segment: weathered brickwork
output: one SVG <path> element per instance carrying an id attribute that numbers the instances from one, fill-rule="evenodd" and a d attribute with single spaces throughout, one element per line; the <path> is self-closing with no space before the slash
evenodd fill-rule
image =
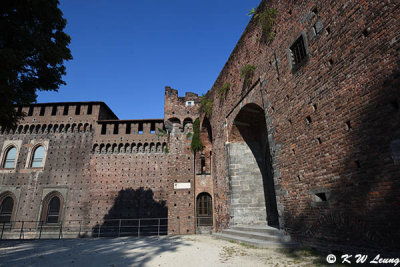
<path id="1" fill-rule="evenodd" d="M 16 129 L 2 129 L 0 143 L 1 149 L 0 190 L 1 202 L 9 195 L 15 200 L 11 221 L 36 221 L 27 224 L 34 229 L 40 229 L 38 221 L 45 221 L 49 207 L 45 199 L 57 194 L 61 201 L 59 224 L 63 224 L 64 231 L 78 227 L 81 235 L 100 235 L 98 228 L 106 229 L 109 225 L 105 221 L 116 219 L 161 218 L 171 217 L 168 223 L 168 232 L 172 234 L 195 233 L 194 174 L 194 158 L 190 148 L 190 139 L 188 134 L 192 132 L 192 121 L 198 117 L 196 94 L 188 93 L 190 101 L 196 101 L 191 107 L 185 107 L 187 99 L 178 97 L 176 90 L 166 88 L 166 92 L 173 91 L 176 98 L 166 98 L 166 105 L 170 110 L 179 112 L 186 109 L 182 123 L 171 123 L 162 119 L 134 120 L 120 120 L 103 102 L 61 103 L 37 104 L 21 108 L 27 115 Z M 42 167 L 34 167 L 33 162 L 35 149 L 43 145 L 45 154 Z M 16 165 L 11 167 L 4 164 L 9 150 L 13 147 L 17 148 Z M 189 183 L 190 187 L 186 189 L 174 189 L 174 183 Z"/>
<path id="2" fill-rule="evenodd" d="M 210 119 L 213 135 L 214 200 L 216 207 L 217 228 L 226 228 L 231 215 L 228 209 L 238 201 L 233 190 L 237 183 L 235 174 L 228 171 L 240 167 L 230 162 L 228 147 L 237 141 L 234 128 L 239 128 L 239 134 L 245 139 L 244 128 L 251 127 L 252 120 L 239 115 L 241 111 L 251 113 L 252 105 L 262 108 L 265 116 L 268 150 L 264 160 L 271 159 L 265 170 L 272 169 L 273 185 L 264 184 L 264 191 L 274 188 L 280 226 L 285 229 L 295 238 L 309 244 L 330 244 L 351 246 L 398 247 L 399 197 L 400 170 L 394 159 L 398 153 L 395 145 L 398 139 L 399 123 L 399 84 L 400 14 L 398 1 L 262 1 L 258 11 L 273 8 L 277 10 L 277 21 L 275 39 L 267 44 L 260 41 L 261 29 L 253 18 L 250 22 L 211 90 L 214 104 Z M 308 52 L 308 60 L 293 73 L 291 66 L 290 49 L 295 40 L 302 35 Z M 255 65 L 255 72 L 250 86 L 245 86 L 240 74 L 242 67 L 248 64 Z M 220 100 L 217 91 L 226 81 L 232 85 L 224 99 Z"/>

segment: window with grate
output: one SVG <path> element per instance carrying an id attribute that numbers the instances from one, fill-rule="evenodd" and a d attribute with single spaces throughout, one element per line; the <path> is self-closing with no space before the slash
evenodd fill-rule
<path id="1" fill-rule="evenodd" d="M 293 44 L 290 48 L 291 55 L 292 69 L 293 72 L 300 68 L 303 64 L 307 61 L 308 57 L 303 35 L 300 35 L 300 36 Z"/>
<path id="2" fill-rule="evenodd" d="M 213 224 L 212 214 L 212 200 L 210 195 L 206 193 L 201 193 L 197 198 L 197 225 L 200 226 L 209 226 Z"/>

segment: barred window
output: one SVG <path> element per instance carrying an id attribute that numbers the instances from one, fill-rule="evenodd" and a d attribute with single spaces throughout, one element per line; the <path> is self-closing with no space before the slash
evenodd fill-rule
<path id="1" fill-rule="evenodd" d="M 292 71 L 295 71 L 305 63 L 308 57 L 306 49 L 304 40 L 303 35 L 300 35 L 300 36 L 293 44 L 290 48 L 291 54 L 292 67 Z"/>

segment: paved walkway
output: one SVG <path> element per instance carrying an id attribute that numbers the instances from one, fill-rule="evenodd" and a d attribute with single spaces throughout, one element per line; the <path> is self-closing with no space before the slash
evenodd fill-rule
<path id="1" fill-rule="evenodd" d="M 324 262 L 324 257 L 313 255 L 307 251 L 301 250 L 291 252 L 282 250 L 260 249 L 216 239 L 207 235 L 190 235 L 186 236 L 152 238 L 154 237 L 140 238 L 84 239 L 54 240 L 0 241 L 0 266 L 38 266 L 42 267 L 51 266 L 130 266 L 183 266 L 187 267 L 198 266 L 210 267 L 215 266 L 248 266 L 252 267 L 261 266 L 314 266 Z"/>

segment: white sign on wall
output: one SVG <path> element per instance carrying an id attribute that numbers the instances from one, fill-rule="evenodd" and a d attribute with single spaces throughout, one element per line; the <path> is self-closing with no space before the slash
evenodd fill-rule
<path id="1" fill-rule="evenodd" d="M 191 183 L 174 183 L 174 189 L 190 189 L 191 187 Z"/>

